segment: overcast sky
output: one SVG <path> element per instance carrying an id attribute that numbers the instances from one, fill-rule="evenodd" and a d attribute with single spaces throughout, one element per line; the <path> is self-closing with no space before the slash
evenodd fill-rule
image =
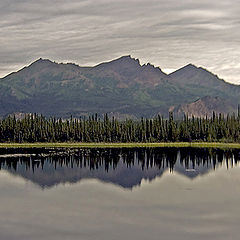
<path id="1" fill-rule="evenodd" d="M 142 63 L 150 62 L 168 72 L 181 67 L 189 63 L 204 67 L 208 69 L 227 81 L 240 84 L 240 0 L 234 0 L 119 0 L 10 0 L 0 0 L 0 77 L 17 70 L 24 66 L 41 57 L 50 59 L 59 62 L 72 62 L 82 65 L 93 65 L 125 55 L 131 54 L 134 58 L 139 58 Z"/>

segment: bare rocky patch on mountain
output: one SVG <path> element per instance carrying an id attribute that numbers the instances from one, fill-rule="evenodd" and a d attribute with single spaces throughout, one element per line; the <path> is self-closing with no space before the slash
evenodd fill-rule
<path id="1" fill-rule="evenodd" d="M 170 110 L 174 112 L 175 116 L 180 117 L 182 117 L 184 114 L 189 116 L 189 117 L 193 116 L 198 117 L 212 117 L 214 111 L 217 114 L 221 114 L 219 113 L 226 115 L 229 113 L 235 112 L 237 108 L 237 105 L 232 103 L 227 100 L 222 99 L 218 97 L 215 97 L 207 96 L 202 98 L 201 98 L 191 103 L 180 105 L 179 106 L 170 108 Z"/>

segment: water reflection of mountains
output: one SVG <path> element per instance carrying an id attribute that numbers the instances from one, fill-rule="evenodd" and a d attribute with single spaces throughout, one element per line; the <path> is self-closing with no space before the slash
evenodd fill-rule
<path id="1" fill-rule="evenodd" d="M 112 183 L 128 189 L 140 184 L 143 179 L 151 181 L 153 179 L 160 176 L 166 171 L 177 172 L 189 178 L 193 179 L 200 175 L 203 175 L 223 165 L 230 167 L 236 166 L 240 159 L 240 150 L 233 149 L 229 150 L 211 149 L 202 149 L 184 148 L 180 149 L 174 148 L 138 148 L 134 149 L 42 149 L 0 149 L 0 168 L 6 170 L 12 174 L 20 176 L 44 188 L 50 187 L 62 183 L 76 183 L 83 179 L 97 179 L 102 181 Z"/>

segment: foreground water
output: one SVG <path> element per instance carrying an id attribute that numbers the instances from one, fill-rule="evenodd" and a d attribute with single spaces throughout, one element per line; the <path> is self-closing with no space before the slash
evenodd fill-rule
<path id="1" fill-rule="evenodd" d="M 149 149 L 137 149 L 38 149 L 0 149 L 0 239 L 26 240 L 31 239 L 71 240 L 75 239 L 88 240 L 116 240 L 129 239 L 144 240 L 167 239 L 171 240 L 178 239 L 190 240 L 195 239 L 239 239 L 239 231 L 240 212 L 239 208 L 240 194 L 240 150 L 192 149 L 161 148 Z"/>

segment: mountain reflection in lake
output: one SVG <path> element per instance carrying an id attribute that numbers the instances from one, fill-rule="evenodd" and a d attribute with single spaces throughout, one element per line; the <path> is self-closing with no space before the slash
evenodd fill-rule
<path id="1" fill-rule="evenodd" d="M 238 223 L 240 219 L 240 212 L 238 207 L 240 196 L 240 150 L 233 149 L 225 150 L 216 149 L 170 148 L 154 148 L 114 149 L 0 149 L 0 239 L 26 240 L 31 239 L 69 239 L 110 240 L 135 239 L 140 240 L 151 239 L 198 239 L 238 239 L 239 233 Z"/>
<path id="2" fill-rule="evenodd" d="M 240 159 L 240 150 L 234 150 L 198 149 L 184 148 L 180 149 L 172 148 L 138 148 L 136 149 L 60 149 L 55 150 L 51 149 L 3 149 L 0 155 L 0 169 L 4 169 L 13 174 L 18 175 L 35 183 L 44 188 L 53 186 L 62 183 L 75 183 L 83 179 L 95 178 L 105 182 L 110 182 L 128 189 L 141 184 L 142 179 L 151 180 L 162 175 L 165 171 L 174 172 L 174 171 L 193 179 L 198 176 L 205 174 L 223 165 L 227 167 L 236 165 Z"/>

